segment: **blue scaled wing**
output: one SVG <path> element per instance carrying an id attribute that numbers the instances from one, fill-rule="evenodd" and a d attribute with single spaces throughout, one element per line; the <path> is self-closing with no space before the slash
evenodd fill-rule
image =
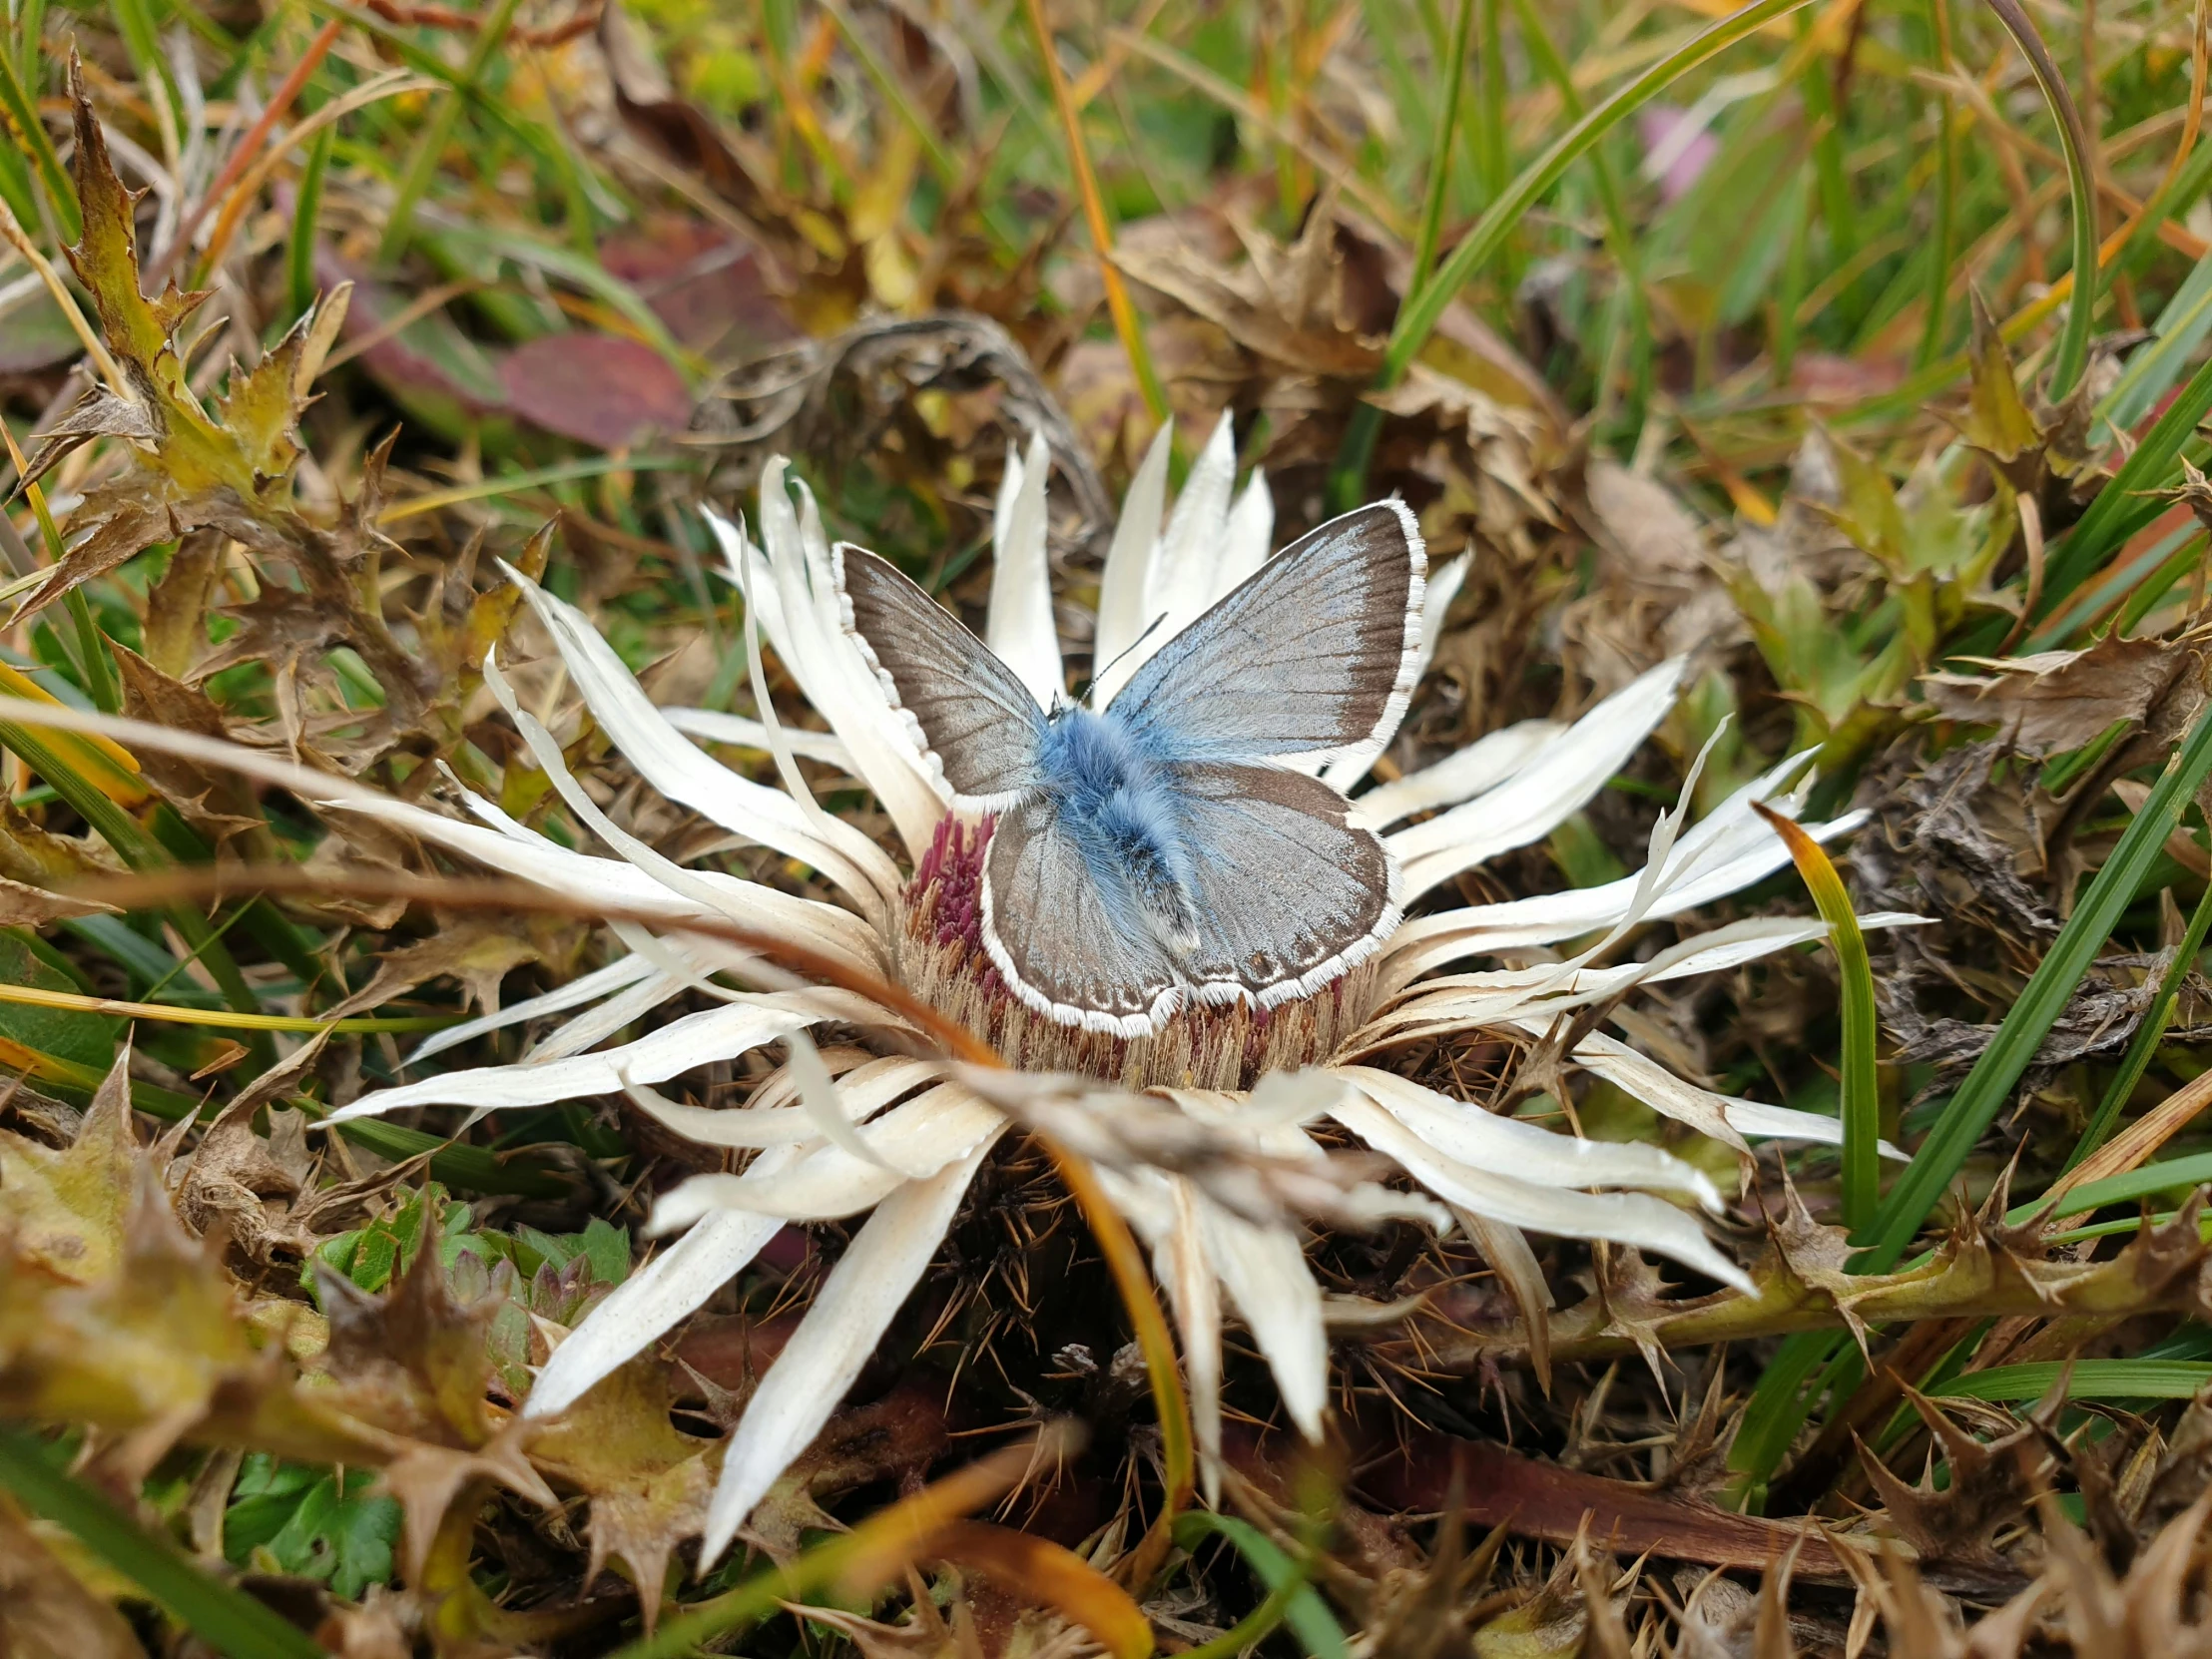
<path id="1" fill-rule="evenodd" d="M 1030 691 L 985 644 L 886 560 L 842 543 L 831 554 L 844 627 L 875 674 L 894 710 L 903 715 L 919 751 L 948 787 L 956 806 L 971 811 L 999 811 L 1020 801 L 1036 784 L 1036 758 L 1044 717 Z"/>
<path id="2" fill-rule="evenodd" d="M 1197 764 L 1175 768 L 1200 916 L 1197 948 L 1180 964 L 1203 1002 L 1249 999 L 1264 1007 L 1313 994 L 1373 954 L 1399 922 L 1399 868 L 1374 831 L 1349 822 L 1350 805 L 1342 795 L 1317 779 L 1271 766 Z"/>
<path id="3" fill-rule="evenodd" d="M 1417 662 L 1426 558 L 1417 525 L 1405 504 L 1395 499 L 1369 505 L 1323 525 L 1287 548 L 1158 650 L 1113 698 L 1106 712 L 1141 738 L 1154 753 L 1171 760 L 1238 762 L 1338 755 L 1384 743 L 1405 711 Z"/>
<path id="4" fill-rule="evenodd" d="M 1097 868 L 1064 824 L 1055 801 L 1042 796 L 1017 805 L 999 819 L 989 843 L 982 892 L 982 937 L 988 956 L 1021 1001 L 1058 1022 L 1127 1037 L 1146 1036 L 1177 1009 L 1183 997 L 1182 977 L 1129 898 L 1118 871 Z"/>

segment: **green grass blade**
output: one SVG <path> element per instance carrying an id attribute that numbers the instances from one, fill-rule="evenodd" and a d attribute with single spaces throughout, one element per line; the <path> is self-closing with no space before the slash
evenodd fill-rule
<path id="1" fill-rule="evenodd" d="M 297 190 L 293 222 L 286 253 L 286 283 L 291 313 L 295 319 L 313 304 L 318 288 L 314 269 L 315 242 L 323 185 L 334 140 L 334 128 L 326 126 L 316 131 L 305 157 Z"/>
<path id="2" fill-rule="evenodd" d="M 1411 269 L 1413 283 L 1418 283 L 1433 267 L 1448 194 L 1451 154 L 1466 75 L 1466 55 L 1476 0 L 1458 0 L 1453 17 L 1450 40 L 1444 62 L 1442 109 L 1430 149 L 1424 201 L 1414 247 Z"/>
<path id="3" fill-rule="evenodd" d="M 2120 376 L 2102 402 L 2098 413 L 2122 429 L 2131 428 L 2153 409 L 2158 398 L 2180 378 L 2189 360 L 2212 327 L 2212 252 L 2196 264 L 2159 315 L 2154 325 L 2157 339 L 2132 354 Z"/>
<path id="4" fill-rule="evenodd" d="M 1829 930 L 1840 973 L 1843 1035 L 1841 1088 L 1843 1143 L 1842 1203 L 1846 1227 L 1856 1235 L 1873 1220 L 1880 1199 L 1880 1104 L 1877 1071 L 1877 1022 L 1872 971 L 1865 940 L 1842 878 L 1823 846 L 1799 826 L 1757 802 L 1754 807 L 1783 839 Z"/>
<path id="5" fill-rule="evenodd" d="M 0 1481 L 29 1511 L 66 1529 L 97 1557 L 142 1588 L 151 1599 L 228 1659 L 323 1659 L 324 1649 L 262 1602 L 201 1572 L 173 1542 L 146 1531 L 104 1496 L 52 1466 L 38 1437 L 23 1427 L 0 1424 Z"/>
<path id="6" fill-rule="evenodd" d="M 1947 323 L 1956 175 L 1956 150 L 1948 94 L 1936 95 L 1936 175 L 1922 338 L 1916 356 L 1915 367 L 1924 369 L 1936 361 L 1942 348 Z"/>
<path id="7" fill-rule="evenodd" d="M 2054 401 L 2064 399 L 2081 375 L 2098 290 L 2097 228 L 2095 202 L 2086 159 L 2088 144 L 2078 109 L 2064 80 L 2035 26 L 2017 0 L 1986 0 L 2029 64 L 2055 121 L 2066 166 L 2071 203 L 2073 295 L 2050 374 L 2049 394 Z"/>
<path id="8" fill-rule="evenodd" d="M 1871 1246 L 1854 1265 L 1859 1272 L 1887 1271 L 1898 1261 L 2006 1100 L 2119 917 L 2136 894 L 2198 786 L 2212 773 L 2212 709 L 2200 716 L 2186 743 L 2125 831 L 1982 1054 L 1892 1191 L 1874 1225 Z"/>
<path id="9" fill-rule="evenodd" d="M 2212 409 L 2212 360 L 2200 365 L 2146 435 L 2100 491 L 2053 556 L 2046 577 L 2045 611 L 2070 592 L 2139 529 L 2167 509 L 2164 504 L 2148 494 L 2167 485 L 2178 473 L 2177 462 L 2200 420 Z"/>
<path id="10" fill-rule="evenodd" d="M 1501 15 L 1498 0 L 1480 0 L 1481 40 L 1479 62 L 1480 94 L 1476 129 L 1485 206 L 1505 189 L 1510 175 L 1511 156 L 1507 116 L 1508 93 Z M 1464 74 L 1463 59 L 1459 59 L 1459 73 Z"/>
<path id="11" fill-rule="evenodd" d="M 1814 1381 L 1827 1375 L 1840 1353 L 1849 1347 L 1849 1338 L 1840 1331 L 1804 1332 L 1786 1339 L 1763 1372 L 1745 1410 L 1729 1452 L 1729 1468 L 1741 1477 L 1746 1508 L 1756 1512 L 1762 1505 L 1766 1482 L 1783 1461 L 1822 1390 Z"/>
<path id="12" fill-rule="evenodd" d="M 438 172 L 463 104 L 457 93 L 439 97 L 422 128 L 400 178 L 377 250 L 378 264 L 389 267 L 403 255 L 410 240 L 414 213 Z M 465 89 L 476 91 L 505 38 L 520 0 L 497 0 L 483 15 L 460 78 Z"/>
<path id="13" fill-rule="evenodd" d="M 2212 1151 L 2143 1165 L 2130 1171 L 2075 1187 L 2064 1193 L 2061 1208 L 2068 1214 L 2083 1214 L 2111 1205 L 2131 1202 L 2154 1194 L 2188 1188 L 2212 1181 Z M 2047 1200 L 2035 1199 L 2016 1206 L 2005 1217 L 2009 1224 L 2022 1224 L 2047 1205 Z"/>
<path id="14" fill-rule="evenodd" d="M 1347 1659 L 1350 1650 L 1347 1638 L 1322 1596 L 1308 1583 L 1298 1563 L 1256 1527 L 1241 1519 L 1196 1509 L 1176 1518 L 1174 1529 L 1175 1541 L 1186 1551 L 1195 1549 L 1210 1535 L 1219 1536 L 1235 1547 L 1268 1589 L 1270 1601 L 1284 1596 L 1282 1622 L 1288 1625 L 1312 1659 Z M 1223 1648 L 1224 1652 L 1243 1652 L 1243 1648 Z"/>
<path id="15" fill-rule="evenodd" d="M 1718 21 L 1653 64 L 1573 124 L 1495 200 L 1437 270 L 1406 297 L 1389 336 L 1378 385 L 1384 389 L 1397 383 L 1427 340 L 1454 296 L 1496 255 L 1527 214 L 1571 166 L 1630 115 L 1669 86 L 1768 23 L 1799 10 L 1812 0 L 1756 0 L 1750 5 Z M 1367 472 L 1381 424 L 1382 410 L 1363 402 L 1349 424 L 1329 485 L 1330 500 L 1338 511 L 1352 511 L 1365 497 Z"/>
<path id="16" fill-rule="evenodd" d="M 2196 963 L 2212 925 L 2212 884 L 2208 884 L 2191 916 L 2174 957 L 2162 977 L 2151 1007 L 2144 1013 L 2119 1069 L 2064 1167 L 2071 1170 L 2094 1151 L 2110 1134 L 2124 1105 L 2132 1095 L 2170 1021 L 2180 985 Z"/>
<path id="17" fill-rule="evenodd" d="M 2034 1401 L 2043 1398 L 2064 1379 L 2064 1397 L 2071 1399 L 2190 1399 L 2212 1380 L 2212 1363 L 2168 1360 L 2087 1360 L 2015 1364 L 1959 1376 L 1936 1390 L 1936 1397 L 2002 1402 Z"/>
<path id="18" fill-rule="evenodd" d="M 1639 424 L 1648 403 L 1654 361 L 1642 246 L 1630 220 L 1618 180 L 1601 145 L 1591 150 L 1590 159 L 1600 205 L 1606 220 L 1608 248 L 1619 268 L 1627 321 L 1631 418 Z M 1534 0 L 1514 0 L 1522 41 L 1533 62 L 1558 93 L 1569 118 L 1579 120 L 1587 110 L 1574 83 L 1571 70 L 1543 25 Z M 1601 380 L 1599 391 L 1601 410 L 1610 391 L 1610 377 Z"/>
<path id="19" fill-rule="evenodd" d="M 75 243 L 82 235 L 82 220 L 75 189 L 38 114 L 35 103 L 9 54 L 0 53 L 0 98 L 36 168 L 52 208 L 56 225 L 66 240 Z M 25 230 L 35 231 L 35 223 L 26 223 Z"/>

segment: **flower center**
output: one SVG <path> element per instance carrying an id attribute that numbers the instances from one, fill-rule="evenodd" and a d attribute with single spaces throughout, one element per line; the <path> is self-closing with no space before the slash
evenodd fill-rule
<path id="1" fill-rule="evenodd" d="M 1310 997 L 1263 1010 L 1243 1003 L 1186 1005 L 1152 1036 L 1131 1039 L 1061 1024 L 1023 1004 L 1009 989 L 982 945 L 980 887 L 990 825 L 970 826 L 947 816 L 903 893 L 892 942 L 896 971 L 903 986 L 993 1045 L 1010 1064 L 1026 1069 L 1080 1072 L 1134 1087 L 1247 1089 L 1263 1075 L 1325 1060 L 1372 1010 L 1376 964 L 1364 964 Z"/>

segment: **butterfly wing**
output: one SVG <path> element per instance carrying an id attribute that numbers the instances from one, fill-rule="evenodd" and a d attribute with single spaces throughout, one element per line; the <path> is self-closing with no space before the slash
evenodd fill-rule
<path id="1" fill-rule="evenodd" d="M 1250 998 L 1265 1007 L 1314 993 L 1372 955 L 1400 920 L 1400 869 L 1375 832 L 1349 822 L 1351 806 L 1341 794 L 1313 777 L 1263 765 L 1195 764 L 1175 769 L 1200 921 L 1198 947 L 1181 964 L 1203 1002 Z"/>
<path id="2" fill-rule="evenodd" d="M 1394 731 L 1411 693 L 1417 663 L 1426 556 L 1416 522 L 1401 500 L 1371 504 L 1323 525 L 1277 555 L 1150 658 L 1111 701 L 1108 711 L 1161 754 L 1181 760 L 1239 763 L 1290 757 L 1332 757 L 1382 745 Z"/>
<path id="3" fill-rule="evenodd" d="M 1027 1005 L 1061 1023 L 1128 1037 L 1146 1036 L 1180 1004 L 1183 989 L 1178 971 L 1128 898 L 1115 870 L 1097 868 L 1048 796 L 1017 804 L 998 820 L 989 845 L 982 884 L 981 931 L 986 952 L 1012 991 Z"/>
<path id="4" fill-rule="evenodd" d="M 884 559 L 842 543 L 831 553 L 843 624 L 877 677 L 893 709 L 904 715 L 926 765 L 949 789 L 956 807 L 972 811 L 999 811 L 1019 801 L 1035 782 L 1035 761 L 1044 716 L 1031 693 L 1003 662 L 925 592 Z"/>

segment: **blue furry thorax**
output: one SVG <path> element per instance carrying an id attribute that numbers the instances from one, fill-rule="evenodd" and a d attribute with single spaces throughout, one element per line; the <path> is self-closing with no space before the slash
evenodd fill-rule
<path id="1" fill-rule="evenodd" d="M 1076 841 L 1104 894 L 1124 894 L 1180 931 L 1189 925 L 1188 905 L 1195 874 L 1169 763 L 1155 753 L 1151 743 L 1125 723 L 1076 703 L 1057 706 L 1045 724 L 1037 756 L 1038 786 L 1054 802 L 1062 824 Z"/>

